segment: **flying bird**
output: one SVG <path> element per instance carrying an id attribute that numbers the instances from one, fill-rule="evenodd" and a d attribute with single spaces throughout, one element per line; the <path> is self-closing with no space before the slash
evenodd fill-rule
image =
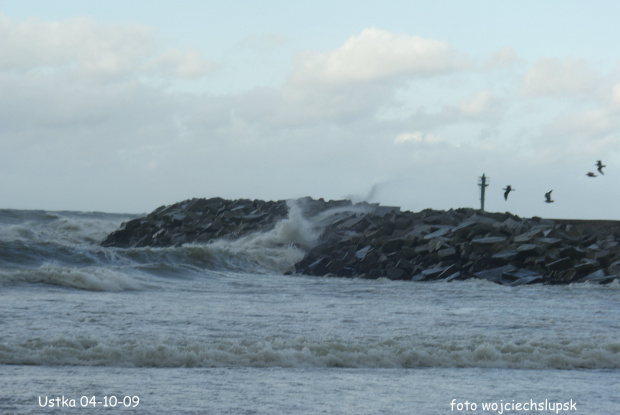
<path id="1" fill-rule="evenodd" d="M 599 172 L 604 175 L 603 168 L 607 166 L 605 165 L 603 165 L 601 160 L 597 160 L 597 161 L 596 165 Z"/>
<path id="2" fill-rule="evenodd" d="M 596 174 L 592 172 L 588 172 L 587 174 L 586 172 L 586 176 L 591 177 L 597 177 L 597 175 Z"/>
<path id="3" fill-rule="evenodd" d="M 552 190 L 546 193 L 545 194 L 545 199 L 546 197 L 545 203 L 552 203 L 555 201 L 551 200 L 551 192 L 554 190 Z"/>
<path id="4" fill-rule="evenodd" d="M 505 188 L 502 189 L 505 190 L 504 197 L 506 201 L 508 196 L 508 195 L 511 191 L 516 190 L 511 187 L 511 185 L 509 185 Z"/>

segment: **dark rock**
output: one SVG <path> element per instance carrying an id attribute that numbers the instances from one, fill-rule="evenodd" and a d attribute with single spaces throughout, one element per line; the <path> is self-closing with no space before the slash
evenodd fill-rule
<path id="1" fill-rule="evenodd" d="M 542 229 L 538 228 L 521 234 L 515 237 L 514 238 L 514 242 L 519 243 L 527 243 L 531 241 L 536 237 L 541 234 L 542 234 Z"/>
<path id="2" fill-rule="evenodd" d="M 439 229 L 425 235 L 423 239 L 434 239 L 432 238 L 442 237 L 449 234 L 452 231 L 453 227 L 449 226 L 441 226 Z"/>
<path id="3" fill-rule="evenodd" d="M 396 263 L 395 268 L 404 270 L 409 273 L 412 273 L 415 267 L 413 263 L 412 262 L 405 259 L 401 259 Z"/>
<path id="4" fill-rule="evenodd" d="M 371 268 L 368 273 L 364 275 L 365 278 L 370 279 L 376 279 L 385 277 L 385 273 L 382 269 L 376 268 Z"/>
<path id="5" fill-rule="evenodd" d="M 499 267 L 477 272 L 473 275 L 478 278 L 494 282 L 500 284 L 505 284 L 506 282 L 504 276 L 505 273 L 509 273 L 513 272 L 517 270 L 517 268 L 511 265 L 507 265 L 505 266 Z"/>
<path id="6" fill-rule="evenodd" d="M 357 251 L 356 251 L 355 255 L 357 259 L 362 260 L 363 260 L 370 251 L 372 247 L 369 245 L 365 247 Z"/>
<path id="7" fill-rule="evenodd" d="M 386 277 L 391 280 L 410 280 L 411 278 L 411 273 L 403 269 L 399 268 L 389 268 L 386 272 Z"/>
<path id="8" fill-rule="evenodd" d="M 448 239 L 439 237 L 436 237 L 429 241 L 428 245 L 428 251 L 430 252 L 434 252 L 439 250 L 444 247 L 450 247 Z"/>
<path id="9" fill-rule="evenodd" d="M 617 275 L 608 275 L 601 269 L 598 270 L 586 276 L 583 280 L 589 282 L 604 284 L 612 282 L 612 281 L 618 277 Z"/>
<path id="10" fill-rule="evenodd" d="M 573 263 L 572 259 L 568 257 L 564 257 L 564 258 L 559 259 L 549 263 L 546 265 L 547 269 L 555 271 L 558 270 L 564 270 L 572 267 Z"/>
<path id="11" fill-rule="evenodd" d="M 564 257 L 569 257 L 574 260 L 578 260 L 584 258 L 586 255 L 586 251 L 578 247 L 572 245 L 567 247 L 563 248 L 559 251 L 560 255 Z"/>
<path id="12" fill-rule="evenodd" d="M 212 198 L 188 200 L 167 206 L 161 206 L 145 216 L 128 221 L 104 240 L 101 245 L 117 247 L 177 246 L 189 243 L 207 244 L 219 238 L 234 239 L 258 232 L 268 232 L 289 215 L 289 207 L 295 204 L 307 222 L 320 236 L 314 246 L 298 246 L 306 251 L 304 258 L 295 265 L 295 272 L 311 275 L 325 275 L 347 277 L 410 279 L 415 281 L 454 280 L 476 277 L 508 285 L 520 285 L 538 282 L 561 284 L 581 281 L 610 282 L 620 273 L 620 222 L 606 221 L 552 220 L 538 218 L 522 219 L 508 213 L 492 213 L 463 208 L 440 211 L 429 209 L 418 212 L 401 212 L 400 208 L 364 203 L 352 204 L 349 200 L 326 201 L 322 199 L 303 198 L 292 201 L 229 200 Z"/>
<path id="13" fill-rule="evenodd" d="M 426 269 L 420 273 L 413 276 L 412 279 L 414 281 L 429 281 L 439 279 L 439 276 L 449 267 L 436 267 L 432 268 Z"/>
<path id="14" fill-rule="evenodd" d="M 620 259 L 619 261 L 615 261 L 608 266 L 607 270 L 608 274 L 615 275 L 620 275 Z"/>
<path id="15" fill-rule="evenodd" d="M 458 257 L 456 249 L 452 247 L 447 247 L 437 251 L 438 256 L 441 261 L 445 261 L 455 259 Z"/>
<path id="16" fill-rule="evenodd" d="M 460 271 L 458 271 L 450 275 L 445 279 L 447 282 L 461 280 L 465 280 L 469 278 L 470 277 L 466 274 Z"/>
<path id="17" fill-rule="evenodd" d="M 560 245 L 562 242 L 562 240 L 558 238 L 552 238 L 544 237 L 544 238 L 537 239 L 540 243 L 545 245 L 548 247 L 554 247 Z"/>
<path id="18" fill-rule="evenodd" d="M 518 254 L 518 260 L 522 261 L 531 256 L 536 256 L 540 255 L 545 252 L 544 248 L 537 245 L 531 244 L 523 244 L 518 246 L 516 250 Z"/>
<path id="19" fill-rule="evenodd" d="M 516 269 L 514 270 L 510 270 L 503 272 L 502 277 L 503 281 L 509 281 L 510 285 L 514 286 L 530 284 L 542 281 L 542 275 L 538 273 L 524 269 Z"/>
<path id="20" fill-rule="evenodd" d="M 502 236 L 492 236 L 486 237 L 476 238 L 471 240 L 471 244 L 474 251 L 478 253 L 491 252 L 496 252 L 502 249 L 507 246 L 507 238 Z"/>
<path id="21" fill-rule="evenodd" d="M 519 252 L 516 250 L 504 250 L 495 254 L 491 257 L 491 261 L 496 264 L 502 264 L 504 265 L 516 260 L 519 256 Z"/>
<path id="22" fill-rule="evenodd" d="M 400 239 L 392 239 L 384 243 L 382 247 L 382 251 L 389 254 L 390 253 L 396 252 L 400 250 L 403 246 L 404 244 L 404 240 Z"/>

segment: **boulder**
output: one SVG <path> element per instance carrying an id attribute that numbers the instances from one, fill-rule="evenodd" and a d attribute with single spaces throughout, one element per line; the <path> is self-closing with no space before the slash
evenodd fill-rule
<path id="1" fill-rule="evenodd" d="M 508 274 L 517 270 L 517 268 L 511 265 L 505 265 L 505 266 L 489 269 L 482 271 L 477 272 L 473 275 L 479 279 L 483 279 L 500 284 L 507 284 L 507 281 L 512 282 L 510 279 L 506 280 L 504 276 L 505 273 Z"/>
<path id="2" fill-rule="evenodd" d="M 471 244 L 474 251 L 478 253 L 491 252 L 497 252 L 501 250 L 507 246 L 507 238 L 502 236 L 490 236 L 486 237 L 475 238 L 471 240 Z"/>
<path id="3" fill-rule="evenodd" d="M 234 239 L 258 232 L 268 232 L 288 216 L 291 203 L 295 204 L 306 223 L 321 235 L 314 246 L 299 246 L 306 251 L 303 259 L 295 264 L 295 273 L 349 277 L 404 279 L 427 281 L 440 279 L 452 281 L 474 277 L 509 285 L 520 285 L 534 283 L 562 284 L 581 281 L 608 283 L 620 274 L 620 222 L 609 221 L 552 220 L 537 218 L 523 219 L 508 213 L 492 213 L 463 208 L 440 211 L 429 209 L 418 212 L 401 212 L 400 208 L 362 202 L 355 204 L 347 200 L 326 201 L 322 199 L 303 198 L 292 201 L 230 200 L 213 198 L 209 199 L 192 199 L 167 206 L 161 206 L 145 216 L 132 219 L 106 237 L 101 245 L 113 247 L 177 246 L 189 243 L 207 244 L 217 239 Z"/>
<path id="4" fill-rule="evenodd" d="M 607 275 L 604 270 L 600 269 L 596 271 L 589 274 L 585 277 L 584 276 L 583 280 L 588 282 L 604 284 L 612 282 L 612 281 L 618 277 L 617 275 Z"/>

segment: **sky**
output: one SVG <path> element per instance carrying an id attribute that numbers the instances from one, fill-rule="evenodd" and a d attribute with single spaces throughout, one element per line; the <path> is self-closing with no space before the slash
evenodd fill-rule
<path id="1" fill-rule="evenodd" d="M 479 177 L 488 177 L 484 209 L 530 217 L 620 220 L 620 42 L 620 1 L 534 0 L 290 1 L 54 0 L 0 1 L 0 208 L 146 213 L 158 207 L 194 197 L 277 200 L 303 197 L 362 200 L 414 210 L 480 207 Z M 503 193 L 507 184 L 515 189 L 505 201 Z M 544 203 L 546 193 L 551 190 L 554 203 Z M 606 165 L 601 175 L 596 168 L 597 159 Z"/>

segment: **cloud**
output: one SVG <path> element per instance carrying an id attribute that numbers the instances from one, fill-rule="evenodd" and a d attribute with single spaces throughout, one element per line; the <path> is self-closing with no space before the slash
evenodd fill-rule
<path id="1" fill-rule="evenodd" d="M 600 109 L 595 110 L 591 110 L 566 114 L 557 117 L 545 128 L 544 132 L 551 136 L 569 138 L 579 138 L 583 140 L 596 139 L 611 134 L 618 125 L 617 117 L 608 111 Z"/>
<path id="2" fill-rule="evenodd" d="M 297 83 L 319 83 L 329 85 L 340 85 L 353 83 L 382 81 L 402 77 L 414 77 L 434 75 L 448 72 L 464 67 L 467 63 L 446 42 L 405 35 L 396 35 L 386 31 L 373 28 L 362 30 L 360 35 L 351 37 L 340 47 L 328 53 L 306 52 L 299 55 L 296 60 L 293 78 Z"/>
<path id="3" fill-rule="evenodd" d="M 172 75 L 180 77 L 194 77 L 207 74 L 214 65 L 202 58 L 199 52 L 193 49 L 182 51 L 173 49 L 163 50 L 155 38 L 154 29 L 135 24 L 100 24 L 88 17 L 77 17 L 63 21 L 53 22 L 30 19 L 17 24 L 0 13 L 0 71 L 33 71 L 48 75 L 69 72 L 82 81 L 90 80 L 96 82 L 139 74 L 148 75 Z"/>
<path id="4" fill-rule="evenodd" d="M 18 24 L 0 15 L 0 171 L 5 178 L 0 193 L 28 208 L 66 208 L 140 212 L 190 197 L 214 196 L 270 199 L 306 196 L 333 198 L 367 191 L 370 183 L 389 180 L 377 195 L 383 203 L 418 209 L 478 205 L 476 179 L 484 171 L 494 180 L 513 179 L 522 173 L 533 177 L 566 174 L 571 163 L 585 158 L 601 159 L 613 166 L 612 154 L 619 149 L 617 111 L 620 105 L 620 83 L 611 75 L 603 79 L 582 60 L 554 60 L 561 70 L 549 70 L 542 60 L 531 66 L 527 85 L 512 49 L 500 50 L 486 60 L 490 65 L 478 71 L 446 42 L 369 28 L 325 51 L 307 51 L 289 58 L 290 76 L 267 86 L 247 79 L 240 67 L 255 69 L 248 62 L 270 66 L 275 50 L 284 39 L 267 34 L 246 38 L 217 65 L 204 58 L 196 48 L 162 45 L 153 29 L 134 24 L 108 25 L 84 17 L 51 23 L 34 19 Z M 564 113 L 537 98 L 544 96 L 585 95 L 594 78 L 601 98 Z M 245 84 L 231 92 L 223 85 L 216 93 L 192 93 L 194 85 L 202 92 L 213 86 L 199 78 L 214 72 L 228 84 Z M 531 153 L 559 154 L 551 168 L 544 159 L 537 165 Z M 555 85 L 544 84 L 558 71 L 565 74 Z M 540 111 L 521 112 L 523 100 Z M 518 85 L 527 86 L 528 95 L 518 95 Z M 168 88 L 182 78 L 184 88 Z M 485 133 L 494 140 L 479 140 Z"/>
<path id="5" fill-rule="evenodd" d="M 617 109 L 620 109 L 620 83 L 616 83 L 612 88 L 612 106 Z"/>
<path id="6" fill-rule="evenodd" d="M 518 57 L 515 50 L 512 48 L 508 47 L 497 51 L 493 53 L 489 59 L 484 66 L 487 70 L 495 70 L 507 68 L 511 66 L 516 63 L 522 61 Z"/>
<path id="7" fill-rule="evenodd" d="M 20 23 L 15 23 L 0 15 L 0 54 L 0 69 L 31 70 L 42 68 L 81 68 L 89 71 L 113 74 L 131 71 L 152 53 L 155 49 L 152 30 L 138 25 L 101 25 L 86 17 L 79 17 L 60 22 L 49 22 L 33 19 Z"/>
<path id="8" fill-rule="evenodd" d="M 409 142 L 418 143 L 424 142 L 427 143 L 437 143 L 443 141 L 440 136 L 432 133 L 423 133 L 419 131 L 414 132 L 398 134 L 394 140 L 394 144 L 401 144 Z"/>
<path id="9" fill-rule="evenodd" d="M 348 39 L 339 47 L 326 53 L 312 52 L 299 53 L 295 59 L 293 72 L 282 88 L 282 107 L 278 112 L 283 123 L 299 124 L 318 120 L 337 123 L 349 122 L 355 118 L 373 118 L 381 109 L 396 103 L 395 94 L 398 89 L 406 86 L 410 80 L 445 74 L 468 68 L 469 63 L 445 42 L 413 36 L 395 34 L 382 30 L 370 28 Z"/>
<path id="10" fill-rule="evenodd" d="M 211 62 L 205 61 L 196 49 L 191 49 L 182 51 L 175 49 L 168 49 L 153 58 L 148 66 L 164 73 L 180 78 L 197 78 L 211 73 L 216 69 L 217 65 Z"/>
<path id="11" fill-rule="evenodd" d="M 536 62 L 529 68 L 524 77 L 521 91 L 523 95 L 532 97 L 547 96 L 564 97 L 589 95 L 598 86 L 600 77 L 598 73 L 592 69 L 586 61 L 577 59 L 568 59 L 562 60 L 550 58 L 546 58 Z"/>
<path id="12" fill-rule="evenodd" d="M 497 105 L 497 100 L 489 90 L 484 90 L 476 93 L 472 96 L 466 99 L 461 100 L 458 105 L 458 108 L 463 116 L 473 118 L 484 116 L 490 112 L 494 111 Z"/>

